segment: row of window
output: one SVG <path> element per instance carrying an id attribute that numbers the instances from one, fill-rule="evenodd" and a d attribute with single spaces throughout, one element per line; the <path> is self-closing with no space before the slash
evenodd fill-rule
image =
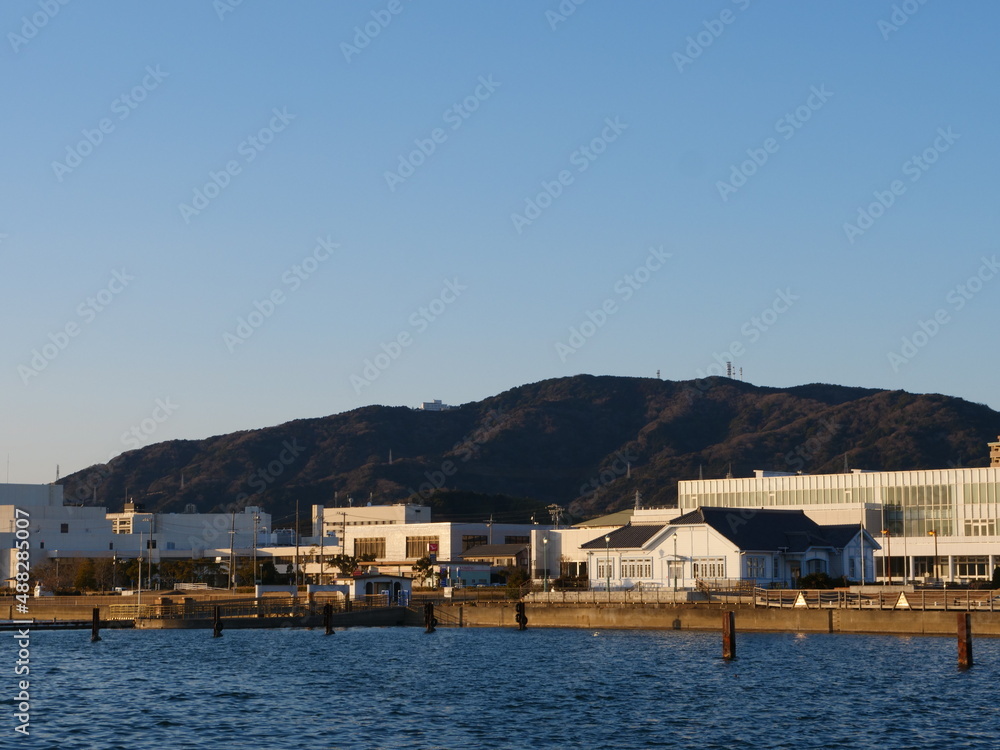
<path id="1" fill-rule="evenodd" d="M 418 559 L 437 552 L 440 548 L 440 536 L 415 536 L 406 538 L 406 558 Z M 354 555 L 359 557 L 374 555 L 376 559 L 384 559 L 386 555 L 386 537 L 369 537 L 367 538 L 355 538 L 354 543 Z M 462 540 L 462 553 L 476 546 L 488 544 L 488 537 L 484 535 L 463 535 Z M 504 536 L 504 544 L 529 544 L 529 536 Z"/>
<path id="2" fill-rule="evenodd" d="M 653 563 L 651 558 L 623 558 L 620 562 L 619 567 L 620 575 L 615 575 L 615 558 L 598 557 L 596 561 L 596 576 L 598 580 L 610 578 L 635 579 L 653 579 Z M 722 557 L 697 557 L 692 559 L 692 576 L 698 578 L 726 578 L 726 560 Z M 684 578 L 684 561 L 667 561 L 667 579 Z M 754 560 L 759 558 L 748 558 L 748 560 Z M 757 577 L 765 577 L 763 573 Z"/>
<path id="3" fill-rule="evenodd" d="M 765 507 L 772 506 L 879 502 L 906 507 L 950 507 L 954 501 L 956 488 L 952 485 L 943 484 L 939 485 L 907 485 L 878 488 L 869 487 L 796 489 L 776 489 L 720 492 L 710 492 L 680 496 L 680 503 L 683 508 L 708 507 Z M 1000 504 L 1000 486 L 996 483 L 969 483 L 963 485 L 962 497 L 965 504 Z"/>

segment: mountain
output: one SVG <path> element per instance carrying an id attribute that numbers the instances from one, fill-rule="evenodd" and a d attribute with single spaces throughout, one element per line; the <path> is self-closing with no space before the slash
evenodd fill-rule
<path id="1" fill-rule="evenodd" d="M 632 505 L 637 490 L 645 506 L 675 505 L 678 479 L 752 475 L 754 468 L 828 474 L 850 468 L 897 470 L 989 465 L 987 444 L 1000 432 L 1000 414 L 984 406 L 952 397 L 814 384 L 777 390 L 722 377 L 680 382 L 652 379 L 581 375 L 529 384 L 449 411 L 433 412 L 400 407 L 369 406 L 340 414 L 203 439 L 167 441 L 133 451 L 63 478 L 67 500 L 119 509 L 126 494 L 148 510 L 220 512 L 258 504 L 274 516 L 274 523 L 290 524 L 298 500 L 305 530 L 311 504 L 386 503 L 420 499 L 433 506 L 436 520 L 483 520 L 492 513 L 497 521 L 547 519 L 546 505 L 559 504 L 578 520 Z"/>

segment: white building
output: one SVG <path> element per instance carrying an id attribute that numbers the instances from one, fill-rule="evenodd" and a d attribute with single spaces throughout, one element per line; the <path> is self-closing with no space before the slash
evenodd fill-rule
<path id="1" fill-rule="evenodd" d="M 44 485 L 4 484 L 0 486 L 0 549 L 4 550 L 0 558 L 0 577 L 8 587 L 14 585 L 13 577 L 17 571 L 17 550 L 14 545 L 21 540 L 28 540 L 29 562 L 32 567 L 50 558 L 79 557 L 113 555 L 116 548 L 116 541 L 104 508 L 63 505 L 63 486 L 54 484 Z"/>
<path id="2" fill-rule="evenodd" d="M 355 556 L 374 556 L 374 563 L 382 570 L 412 576 L 412 566 L 421 558 L 430 557 L 436 566 L 455 581 L 470 585 L 489 582 L 489 567 L 463 560 L 462 555 L 476 546 L 530 544 L 532 532 L 549 528 L 534 524 L 432 522 L 430 507 L 407 504 L 331 508 L 313 506 L 313 537 L 304 540 L 311 560 L 317 563 L 320 550 L 325 558 L 342 553 Z"/>
<path id="3" fill-rule="evenodd" d="M 680 481 L 678 487 L 679 510 L 683 513 L 702 507 L 799 509 L 819 523 L 863 523 L 871 535 L 880 539 L 882 550 L 875 563 L 880 580 L 890 571 L 894 580 L 913 582 L 943 581 L 964 582 L 989 579 L 1000 561 L 1000 466 L 890 472 L 854 471 L 842 474 L 808 475 L 771 473 L 758 470 L 755 477 Z"/>
<path id="4" fill-rule="evenodd" d="M 209 556 L 217 550 L 234 548 L 241 551 L 265 545 L 271 533 L 271 515 L 256 506 L 248 506 L 237 513 L 159 513 L 145 512 L 139 504 L 126 503 L 123 512 L 106 514 L 116 535 L 127 535 L 152 553 L 153 562 L 175 557 L 198 558 Z"/>
<path id="5" fill-rule="evenodd" d="M 17 550 L 14 544 L 24 538 L 29 542 L 30 564 L 32 568 L 48 560 L 88 558 L 124 559 L 142 557 L 154 563 L 169 559 L 199 559 L 203 557 L 228 560 L 231 551 L 240 558 L 252 555 L 255 544 L 254 530 L 261 532 L 271 526 L 271 516 L 256 507 L 248 507 L 239 513 L 221 514 L 161 514 L 144 512 L 131 502 L 123 513 L 108 513 L 104 507 L 64 505 L 63 486 L 57 484 L 39 485 L 1 484 L 0 489 L 0 546 L 4 551 L 0 556 L 0 576 L 9 587 L 16 569 Z"/>
<path id="6" fill-rule="evenodd" d="M 420 409 L 426 411 L 446 411 L 454 409 L 458 407 L 442 403 L 440 399 L 434 399 L 436 400 L 422 402 Z"/>
<path id="7" fill-rule="evenodd" d="M 691 589 L 701 582 L 722 579 L 752 581 L 759 586 L 794 586 L 801 577 L 813 573 L 870 581 L 874 580 L 874 554 L 879 547 L 877 541 L 866 533 L 863 538 L 860 523 L 820 525 L 800 511 L 722 508 L 700 508 L 679 517 L 675 509 L 641 509 L 633 511 L 629 524 L 608 528 L 588 527 L 549 531 L 538 535 L 543 546 L 556 545 L 587 579 L 592 589 L 672 588 Z M 563 572 L 568 572 L 566 559 L 562 560 Z"/>

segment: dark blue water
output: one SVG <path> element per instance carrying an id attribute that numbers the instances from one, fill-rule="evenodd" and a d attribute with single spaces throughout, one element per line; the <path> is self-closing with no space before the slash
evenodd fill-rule
<path id="1" fill-rule="evenodd" d="M 957 671 L 955 639 L 836 635 L 739 634 L 737 661 L 722 662 L 720 635 L 666 631 L 622 631 L 443 629 L 429 636 L 417 628 L 349 629 L 325 638 L 321 630 L 226 631 L 222 639 L 212 639 L 209 631 L 104 631 L 102 643 L 90 644 L 88 631 L 32 633 L 32 734 L 27 740 L 13 732 L 14 719 L 5 718 L 0 733 L 0 748 L 98 749 L 103 750 L 330 748 L 587 748 L 903 748 L 1000 748 L 1000 640 L 980 639 L 975 642 L 976 667 L 966 672 Z M 13 670 L 2 663 L 5 708 L 12 704 Z M 3 646 L 0 660 L 14 664 L 13 647 Z"/>

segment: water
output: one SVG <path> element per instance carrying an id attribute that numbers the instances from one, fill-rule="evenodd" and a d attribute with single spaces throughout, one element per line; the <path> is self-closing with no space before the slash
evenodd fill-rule
<path id="1" fill-rule="evenodd" d="M 955 639 L 849 635 L 739 634 L 737 661 L 722 662 L 720 634 L 665 631 L 624 631 L 443 629 L 429 636 L 417 628 L 357 628 L 325 637 L 320 630 L 228 631 L 218 640 L 207 631 L 103 631 L 101 643 L 90 644 L 88 632 L 32 632 L 32 733 L 28 740 L 16 734 L 10 717 L 0 727 L 0 748 L 143 750 L 304 748 L 308 749 L 551 748 L 880 748 L 1000 748 L 1000 710 L 995 685 L 1000 662 L 1000 640 L 978 639 L 974 644 L 977 666 L 966 672 L 957 671 Z M 12 678 L 3 679 L 5 706 L 10 708 Z M 15 660 L 9 643 L 0 650 L 0 659 Z"/>

